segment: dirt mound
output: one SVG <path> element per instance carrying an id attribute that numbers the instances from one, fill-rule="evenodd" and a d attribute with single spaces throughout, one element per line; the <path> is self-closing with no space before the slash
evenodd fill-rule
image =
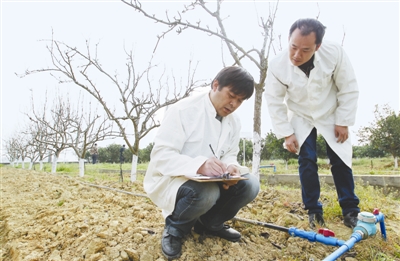
<path id="1" fill-rule="evenodd" d="M 160 241 L 164 223 L 160 210 L 147 198 L 140 183 L 97 183 L 98 185 L 114 188 L 115 190 L 104 189 L 87 185 L 78 178 L 3 167 L 1 171 L 1 186 L 0 233 L 1 239 L 0 260 L 47 260 L 51 261 L 66 260 L 76 261 L 83 260 L 165 260 L 161 252 Z M 201 236 L 193 232 L 184 241 L 182 255 L 178 260 L 321 260 L 338 248 L 291 236 L 287 233 L 239 221 L 229 221 L 231 225 L 243 234 L 240 242 L 234 243 L 214 237 Z M 308 231 L 307 216 L 301 205 L 300 191 L 294 192 L 270 188 L 261 191 L 256 200 L 237 214 L 239 218 L 256 220 L 286 227 L 295 227 Z M 382 242 L 379 232 L 375 238 L 361 241 L 345 255 L 347 260 L 373 260 L 365 257 L 362 253 L 374 247 L 373 242 L 379 241 L 377 252 L 393 252 L 393 241 Z M 342 225 L 339 220 L 326 220 L 330 228 L 335 231 L 337 238 L 347 240 L 353 232 Z M 389 238 L 396 240 L 400 238 L 394 231 L 399 231 L 398 221 L 386 223 Z"/>

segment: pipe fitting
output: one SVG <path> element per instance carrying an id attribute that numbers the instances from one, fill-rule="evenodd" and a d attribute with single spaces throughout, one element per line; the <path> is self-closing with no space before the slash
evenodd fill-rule
<path id="1" fill-rule="evenodd" d="M 353 230 L 353 232 L 361 231 L 363 235 L 363 239 L 367 238 L 369 236 L 375 235 L 377 231 L 377 229 L 375 225 L 376 221 L 376 217 L 371 213 L 367 212 L 360 212 L 358 215 L 358 220 L 357 225 Z"/>

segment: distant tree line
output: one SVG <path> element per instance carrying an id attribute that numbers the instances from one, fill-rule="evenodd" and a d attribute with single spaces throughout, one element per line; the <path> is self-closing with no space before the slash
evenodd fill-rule
<path id="1" fill-rule="evenodd" d="M 262 149 L 261 160 L 283 160 L 287 163 L 289 163 L 291 159 L 297 159 L 297 155 L 289 152 L 283 148 L 284 139 L 277 139 L 271 130 L 262 141 L 264 145 Z M 99 147 L 99 152 L 98 159 L 100 163 L 120 163 L 120 149 L 122 145 L 118 144 L 111 144 L 106 147 Z M 353 146 L 353 158 L 377 158 L 390 156 L 390 153 L 378 148 L 375 148 L 371 145 L 363 145 L 361 146 Z M 237 157 L 238 162 L 245 165 L 251 165 L 253 145 L 251 140 L 241 139 L 239 144 L 240 150 Z M 150 143 L 147 147 L 139 150 L 138 163 L 146 163 L 150 161 L 150 156 L 154 143 Z M 325 139 L 320 135 L 318 135 L 317 140 L 317 149 L 318 157 L 322 159 L 327 159 Z M 132 153 L 130 150 L 124 150 L 123 155 L 124 159 L 124 163 L 131 163 Z M 90 163 L 91 157 L 89 150 L 86 154 L 86 160 Z M 245 157 L 245 162 L 243 162 L 243 157 Z"/>
<path id="2" fill-rule="evenodd" d="M 98 161 L 101 163 L 121 163 L 121 149 L 122 145 L 116 144 L 111 144 L 106 147 L 99 147 L 98 152 Z M 150 161 L 150 154 L 153 147 L 155 143 L 149 143 L 148 146 L 142 149 L 139 149 L 138 156 L 138 163 L 145 163 Z M 129 150 L 123 150 L 122 157 L 123 159 L 123 163 L 132 163 L 132 152 Z M 86 160 L 91 163 L 91 155 L 89 150 L 86 154 Z"/>

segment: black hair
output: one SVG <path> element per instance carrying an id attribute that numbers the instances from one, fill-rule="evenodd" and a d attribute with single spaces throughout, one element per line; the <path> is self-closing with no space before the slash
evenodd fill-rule
<path id="1" fill-rule="evenodd" d="M 309 18 L 305 18 L 303 19 L 299 19 L 295 22 L 293 24 L 290 29 L 289 33 L 289 37 L 291 36 L 294 30 L 298 28 L 301 31 L 301 35 L 305 36 L 310 34 L 311 32 L 315 32 L 316 38 L 315 44 L 318 45 L 322 43 L 322 40 L 324 36 L 326 27 L 319 21 L 317 19 Z"/>
<path id="2" fill-rule="evenodd" d="M 236 95 L 245 97 L 243 99 L 249 99 L 252 95 L 254 91 L 254 80 L 252 76 L 243 68 L 238 66 L 230 66 L 222 69 L 217 75 L 214 79 L 211 84 L 211 89 L 214 81 L 217 80 L 219 84 L 218 91 L 225 87 L 229 87 L 232 92 Z"/>

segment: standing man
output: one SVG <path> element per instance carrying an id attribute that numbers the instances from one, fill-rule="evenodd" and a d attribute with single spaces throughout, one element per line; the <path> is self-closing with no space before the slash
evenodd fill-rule
<path id="1" fill-rule="evenodd" d="M 241 208 L 245 206 L 257 196 L 259 189 L 259 180 L 253 175 L 248 173 L 248 169 L 239 165 L 237 158 L 239 147 L 241 125 L 239 120 L 233 112 L 246 100 L 251 97 L 254 91 L 254 79 L 247 71 L 240 67 L 233 66 L 222 69 L 213 80 L 209 92 L 183 99 L 169 108 L 155 138 L 155 144 L 152 150 L 150 162 L 144 180 L 144 188 L 153 202 L 161 209 L 165 220 L 165 225 L 161 242 L 163 253 L 169 260 L 180 257 L 182 245 L 181 239 L 190 232 L 193 226 L 196 233 L 214 235 L 235 242 L 240 240 L 241 234 L 224 223 L 234 217 Z M 248 180 L 216 182 L 197 182 L 184 177 L 200 174 L 212 177 L 220 176 L 226 173 L 235 176 L 243 175 Z"/>
<path id="2" fill-rule="evenodd" d="M 308 211 L 310 228 L 315 228 L 316 222 L 323 227 L 324 223 L 322 205 L 319 201 L 320 193 L 320 186 L 318 174 L 316 147 L 317 131 L 324 137 L 331 166 L 332 173 L 344 219 L 344 225 L 352 228 L 356 226 L 359 209 L 359 200 L 354 191 L 354 181 L 351 167 L 352 163 L 352 146 L 348 126 L 354 125 L 359 92 L 355 75 L 350 62 L 342 47 L 334 42 L 322 42 L 325 31 L 325 26 L 315 19 L 299 19 L 291 27 L 289 33 L 289 47 L 270 62 L 267 78 L 265 96 L 274 131 L 278 138 L 285 138 L 284 146 L 288 151 L 298 154 L 299 170 L 302 192 L 303 203 Z"/>
<path id="3" fill-rule="evenodd" d="M 92 159 L 92 164 L 96 164 L 98 156 L 98 149 L 97 144 L 96 142 L 92 148 L 91 148 L 90 152 Z"/>
<path id="4" fill-rule="evenodd" d="M 125 149 L 125 144 L 121 146 L 120 151 L 120 163 L 123 164 L 125 159 L 124 154 L 123 156 Z"/>

